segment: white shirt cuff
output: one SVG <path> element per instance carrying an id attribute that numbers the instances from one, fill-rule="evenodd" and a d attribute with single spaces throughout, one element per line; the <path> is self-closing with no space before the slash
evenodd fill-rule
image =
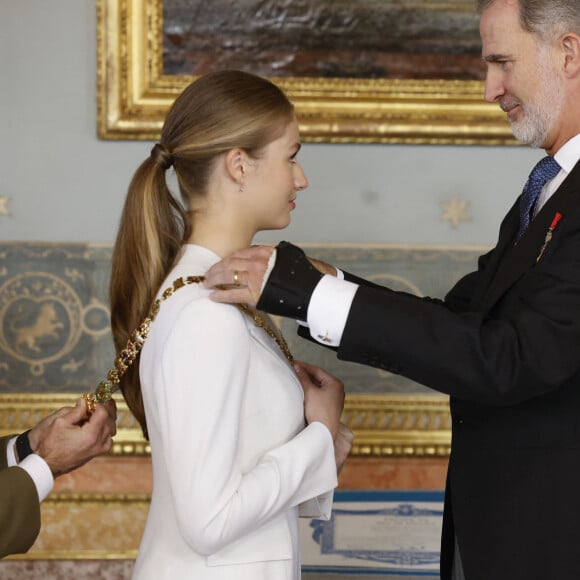
<path id="1" fill-rule="evenodd" d="M 325 275 L 320 281 L 313 292 L 308 309 L 307 320 L 311 335 L 316 341 L 329 346 L 339 346 L 353 299 L 358 288 L 357 284 L 333 276 Z"/>
<path id="2" fill-rule="evenodd" d="M 47 497 L 52 490 L 54 483 L 54 478 L 48 465 L 38 454 L 31 454 L 21 461 L 18 466 L 26 471 L 32 479 L 37 489 L 39 500 L 41 502 Z"/>
<path id="3" fill-rule="evenodd" d="M 329 520 L 331 516 L 334 493 L 334 490 L 330 490 L 324 494 L 306 501 L 299 505 L 299 517 L 304 518 L 311 518 L 323 520 Z"/>
<path id="4" fill-rule="evenodd" d="M 52 490 L 54 483 L 54 478 L 48 465 L 38 454 L 32 454 L 27 457 L 18 463 L 15 456 L 14 447 L 17 435 L 9 440 L 7 447 L 7 465 L 10 467 L 17 466 L 23 469 L 29 474 L 33 481 L 37 490 L 39 501 L 43 501 Z"/>
<path id="5" fill-rule="evenodd" d="M 9 440 L 7 447 L 7 463 L 8 467 L 16 466 L 18 464 L 15 453 L 15 444 L 17 437 L 16 435 Z"/>
<path id="6" fill-rule="evenodd" d="M 276 247 L 271 255 L 268 262 L 266 270 L 264 274 L 260 290 L 260 294 L 263 292 L 270 275 L 274 267 L 276 259 L 277 253 Z"/>

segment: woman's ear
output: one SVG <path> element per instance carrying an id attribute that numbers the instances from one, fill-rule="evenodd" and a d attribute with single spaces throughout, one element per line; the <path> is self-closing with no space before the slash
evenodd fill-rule
<path id="1" fill-rule="evenodd" d="M 226 158 L 226 170 L 231 180 L 238 184 L 241 192 L 244 190 L 244 180 L 246 173 L 247 157 L 244 151 L 239 148 L 234 148 L 227 153 Z"/>

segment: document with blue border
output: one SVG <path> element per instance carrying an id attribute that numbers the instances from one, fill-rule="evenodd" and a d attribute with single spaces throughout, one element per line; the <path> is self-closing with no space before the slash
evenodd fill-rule
<path id="1" fill-rule="evenodd" d="M 335 491 L 332 517 L 329 521 L 301 520 L 302 566 L 304 572 L 329 572 L 351 574 L 358 571 L 363 574 L 389 574 L 439 577 L 440 544 L 443 510 L 443 491 L 379 491 Z"/>

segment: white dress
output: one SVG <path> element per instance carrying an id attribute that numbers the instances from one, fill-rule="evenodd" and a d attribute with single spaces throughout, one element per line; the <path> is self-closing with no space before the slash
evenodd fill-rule
<path id="1" fill-rule="evenodd" d="M 178 290 L 162 303 L 140 357 L 140 374 L 152 452 L 153 476 L 152 502 L 133 575 L 135 580 L 299 580 L 300 572 L 298 537 L 298 514 L 328 519 L 337 480 L 332 438 L 326 426 L 316 422 L 304 427 L 303 390 L 292 368 L 275 342 L 236 306 L 211 302 L 208 289 L 193 284 Z M 162 291 L 178 277 L 203 274 L 221 258 L 205 248 L 187 244 L 179 261 L 162 286 Z"/>

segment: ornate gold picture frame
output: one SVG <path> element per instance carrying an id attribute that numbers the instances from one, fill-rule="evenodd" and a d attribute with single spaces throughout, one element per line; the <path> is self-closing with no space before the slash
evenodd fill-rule
<path id="1" fill-rule="evenodd" d="M 355 440 L 351 453 L 353 457 L 448 457 L 450 450 L 450 427 L 448 397 L 436 395 L 374 395 L 356 394 L 347 396 L 342 420 L 355 432 Z M 64 406 L 74 406 L 78 395 L 72 394 L 0 394 L 0 436 L 23 432 L 51 413 Z M 120 456 L 136 456 L 149 455 L 150 448 L 120 394 L 116 398 L 118 410 L 118 432 L 114 443 L 113 454 Z"/>
<path id="2" fill-rule="evenodd" d="M 355 433 L 355 440 L 351 454 L 354 457 L 448 457 L 450 450 L 449 406 L 447 397 L 435 395 L 394 395 L 376 396 L 355 394 L 347 396 L 343 420 Z M 72 394 L 22 394 L 0 394 L 0 436 L 22 432 L 33 426 L 44 417 L 62 407 L 75 405 L 78 395 Z M 120 456 L 149 456 L 150 448 L 120 395 L 115 396 L 118 410 L 118 432 L 114 442 L 113 454 Z"/>
<path id="3" fill-rule="evenodd" d="M 307 78 L 291 77 L 275 79 L 295 103 L 303 139 L 308 142 L 497 145 L 516 144 L 505 116 L 498 107 L 483 101 L 483 82 L 454 80 L 412 80 Z M 154 140 L 158 137 L 165 113 L 175 98 L 194 77 L 163 75 L 163 0 L 98 0 L 98 134 L 101 139 L 122 140 L 142 139 Z"/>

